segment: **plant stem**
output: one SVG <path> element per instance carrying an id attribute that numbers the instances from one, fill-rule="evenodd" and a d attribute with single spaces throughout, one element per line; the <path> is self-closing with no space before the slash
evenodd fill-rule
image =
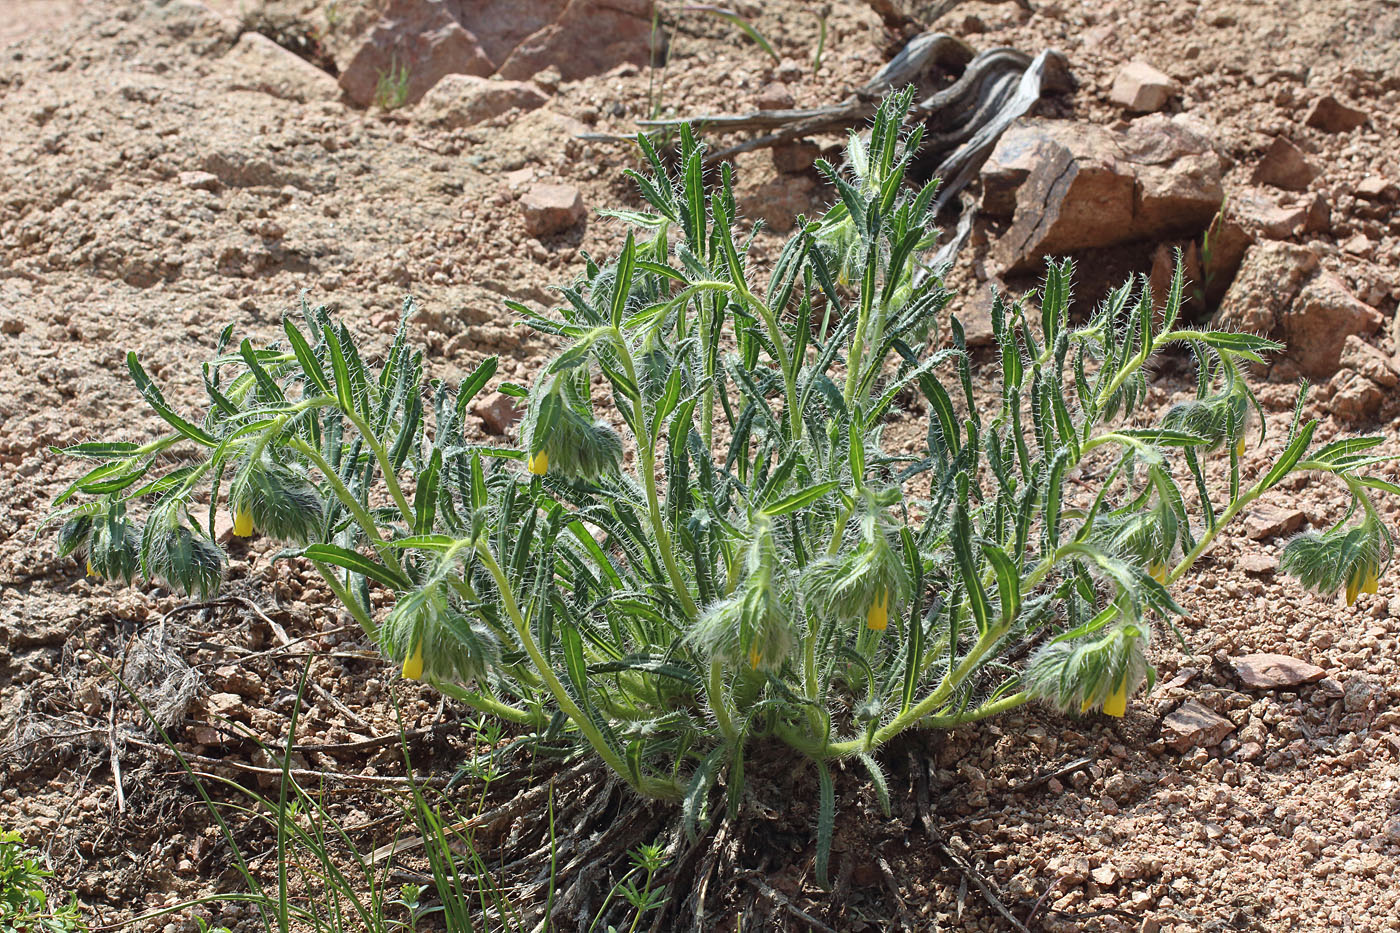
<path id="1" fill-rule="evenodd" d="M 352 422 L 370 447 L 378 463 L 386 485 L 407 523 L 412 527 L 415 521 L 415 511 L 409 504 L 401 489 L 394 469 L 384 448 L 370 428 L 358 414 L 352 411 L 341 409 L 343 414 Z"/>
<path id="2" fill-rule="evenodd" d="M 377 553 L 388 564 L 396 570 L 402 571 L 395 550 L 387 545 L 380 533 L 374 520 L 341 480 L 337 472 L 315 448 L 300 438 L 292 438 L 287 442 L 309 459 L 324 475 L 341 503 L 349 510 L 374 545 Z"/>
<path id="3" fill-rule="evenodd" d="M 629 768 L 607 742 L 595 723 L 575 702 L 543 655 L 514 597 L 511 585 L 488 546 L 483 542 L 478 542 L 476 549 L 484 565 L 495 581 L 507 613 L 523 646 L 559 707 L 574 723 L 600 757 L 620 777 L 632 785 Z M 679 799 L 684 791 L 675 781 L 643 777 L 639 785 L 633 785 L 636 790 L 644 795 L 661 799 Z"/>

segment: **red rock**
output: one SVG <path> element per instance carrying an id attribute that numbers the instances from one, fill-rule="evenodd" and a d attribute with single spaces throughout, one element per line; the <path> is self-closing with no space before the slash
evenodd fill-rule
<path id="1" fill-rule="evenodd" d="M 1255 168 L 1252 178 L 1253 184 L 1265 184 L 1289 190 L 1304 191 L 1318 173 L 1317 169 L 1308 161 L 1301 150 L 1290 141 L 1282 137 L 1276 137 Z"/>
<path id="2" fill-rule="evenodd" d="M 450 128 L 460 128 L 475 125 L 513 110 L 529 111 L 542 106 L 547 100 L 546 95 L 532 83 L 489 79 L 471 75 L 452 74 L 444 77 L 426 94 L 415 109 L 415 115 L 425 122 Z"/>
<path id="3" fill-rule="evenodd" d="M 1218 212 L 1222 201 L 1221 164 L 1208 139 L 1187 119 L 1156 114 L 1133 122 L 1125 132 L 1089 124 L 1031 119 L 1019 121 L 1005 133 L 983 169 L 984 207 L 991 215 L 1004 215 L 1014 199 L 1014 222 L 993 249 L 996 257 L 1010 272 L 1037 267 L 1042 257 L 1142 240 L 1199 234 Z"/>
<path id="4" fill-rule="evenodd" d="M 447 74 L 490 75 L 495 69 L 476 38 L 454 17 L 455 3 L 449 7 L 448 0 L 390 0 L 383 16 L 366 37 L 340 75 L 339 84 L 348 97 L 361 107 L 375 103 L 382 77 L 406 66 L 408 78 L 404 104 L 415 104 L 442 78 Z"/>
<path id="5" fill-rule="evenodd" d="M 1141 113 L 1161 110 L 1177 89 L 1176 83 L 1168 76 L 1146 62 L 1133 61 L 1124 65 L 1119 69 L 1109 94 L 1110 101 L 1128 110 Z"/>
<path id="6" fill-rule="evenodd" d="M 1300 206 L 1290 207 L 1280 206 L 1275 199 L 1260 189 L 1246 189 L 1232 195 L 1229 204 L 1229 215 L 1247 229 L 1270 239 L 1287 239 L 1302 230 L 1308 218 L 1308 209 Z"/>
<path id="7" fill-rule="evenodd" d="M 1308 233 L 1328 232 L 1331 228 L 1331 209 L 1325 197 L 1320 193 L 1315 193 L 1307 206 L 1307 216 L 1303 232 Z"/>
<path id="8" fill-rule="evenodd" d="M 1288 535 L 1298 530 L 1305 520 L 1304 513 L 1297 509 L 1283 508 L 1263 502 L 1252 505 L 1246 514 L 1244 523 L 1246 532 L 1252 539 L 1259 540 Z"/>
<path id="9" fill-rule="evenodd" d="M 1395 183 L 1383 177 L 1375 175 L 1371 175 L 1364 178 L 1356 186 L 1355 193 L 1357 197 L 1370 201 L 1395 201 L 1400 192 Z"/>
<path id="10" fill-rule="evenodd" d="M 784 174 L 800 174 L 809 170 L 821 153 L 820 146 L 810 140 L 803 139 L 777 146 L 772 148 L 772 160 L 777 172 Z"/>
<path id="11" fill-rule="evenodd" d="M 529 188 L 519 201 L 527 230 L 533 237 L 550 236 L 566 231 L 583 220 L 586 212 L 582 197 L 577 188 L 569 185 L 545 184 L 535 184 Z"/>
<path id="12" fill-rule="evenodd" d="M 1247 573 L 1255 575 L 1268 576 L 1273 575 L 1278 570 L 1279 564 L 1278 558 L 1271 555 L 1251 552 L 1242 555 L 1235 561 L 1235 566 Z"/>
<path id="13" fill-rule="evenodd" d="M 1284 655 L 1268 653 L 1258 653 L 1231 658 L 1230 663 L 1236 675 L 1246 687 L 1253 689 L 1285 689 L 1315 682 L 1324 677 L 1326 673 L 1321 667 Z"/>
<path id="14" fill-rule="evenodd" d="M 1391 358 L 1375 347 L 1355 335 L 1350 335 L 1346 338 L 1339 360 L 1339 365 L 1344 369 L 1354 370 L 1386 388 L 1394 388 L 1400 380 Z"/>
<path id="15" fill-rule="evenodd" d="M 1185 752 L 1196 747 L 1210 748 L 1218 744 L 1236 728 L 1231 721 L 1217 714 L 1195 700 L 1188 700 L 1164 718 L 1162 725 L 1164 742 L 1171 748 L 1179 752 Z"/>
<path id="16" fill-rule="evenodd" d="M 1213 321 L 1213 326 L 1222 329 L 1271 335 L 1278 326 L 1280 317 L 1290 307 L 1304 285 L 1320 266 L 1317 255 L 1308 248 L 1273 241 L 1259 243 L 1249 248 L 1236 275 L 1224 297 Z"/>
<path id="17" fill-rule="evenodd" d="M 794 96 L 783 84 L 771 83 L 764 86 L 754 98 L 754 106 L 760 110 L 785 110 L 793 108 L 795 104 Z"/>
<path id="18" fill-rule="evenodd" d="M 753 188 L 746 187 L 744 192 L 745 200 L 754 216 L 763 221 L 769 229 L 781 233 L 791 230 L 799 213 L 811 216 L 820 208 L 821 200 L 816 197 L 817 182 L 809 175 L 798 174 L 783 176 L 766 181 Z"/>
<path id="19" fill-rule="evenodd" d="M 547 3 L 522 3 L 517 0 L 497 0 L 493 5 L 507 23 L 516 22 L 523 7 L 547 7 L 557 11 L 552 22 L 522 39 L 500 65 L 499 74 L 508 79 L 524 80 L 552 65 L 558 67 L 564 80 L 573 80 L 606 72 L 623 62 L 642 66 L 650 61 L 653 53 L 652 0 L 551 0 Z"/>
<path id="20" fill-rule="evenodd" d="M 1363 111 L 1342 103 L 1331 95 L 1327 95 L 1314 102 L 1305 119 L 1306 125 L 1330 133 L 1346 132 L 1364 126 L 1368 121 L 1367 114 Z"/>
<path id="21" fill-rule="evenodd" d="M 1368 336 L 1376 331 L 1384 321 L 1381 314 L 1355 297 L 1340 278 L 1324 270 L 1305 285 L 1288 311 L 1281 315 L 1280 323 L 1289 358 L 1295 361 L 1303 375 L 1319 381 L 1328 378 L 1337 371 L 1342 350 L 1349 335 Z"/>
<path id="22" fill-rule="evenodd" d="M 516 399 L 498 392 L 489 396 L 475 400 L 472 406 L 472 412 L 481 420 L 484 430 L 490 435 L 505 436 L 519 420 L 522 414 Z"/>

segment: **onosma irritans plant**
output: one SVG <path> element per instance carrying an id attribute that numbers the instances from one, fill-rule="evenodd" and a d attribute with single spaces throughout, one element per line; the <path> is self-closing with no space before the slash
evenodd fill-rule
<path id="1" fill-rule="evenodd" d="M 1229 522 L 1289 475 L 1306 470 L 1345 482 L 1354 506 L 1333 530 L 1294 539 L 1282 562 L 1308 588 L 1373 593 L 1391 541 L 1368 496 L 1400 488 L 1366 473 L 1379 437 L 1317 445 L 1299 407 L 1279 459 L 1248 486 L 1239 459 L 1264 424 L 1241 367 L 1280 347 L 1262 337 L 1192 328 L 1180 322 L 1181 271 L 1157 314 L 1145 282 L 1124 284 L 1077 327 L 1069 321 L 1070 263 L 1049 263 L 1036 315 L 1022 302 L 993 305 L 1000 382 L 978 396 L 961 326 L 943 313 L 951 296 L 918 259 L 933 242 L 932 185 L 906 186 L 905 170 L 922 130 L 902 131 L 910 94 L 886 100 L 866 137 L 852 133 L 846 169 L 819 164 L 840 198 L 820 220 L 799 222 L 761 286 L 735 223 L 731 167 L 703 171 L 703 146 L 685 129 L 674 173 L 641 137 L 653 175 L 632 174 L 648 209 L 606 212 L 631 230 L 616 260 L 588 265 L 552 318 L 512 304 L 523 321 L 565 345 L 528 390 L 503 384 L 526 405 L 518 449 L 473 445 L 462 434 L 463 411 L 496 372 L 493 357 L 456 388 L 424 379 L 402 325 L 382 363 L 364 359 L 345 325 L 305 303 L 280 344 L 260 348 L 225 333 L 204 371 L 209 407 L 193 421 L 173 410 L 133 354 L 127 363 L 143 398 L 173 429 L 151 443 L 87 443 L 60 452 L 97 463 L 56 500 L 60 547 L 105 579 L 147 578 L 201 597 L 219 588 L 226 558 L 209 533 L 219 510 L 231 510 L 236 533 L 273 537 L 310 565 L 400 670 L 479 710 L 545 737 L 574 736 L 643 796 L 679 801 L 693 830 L 718 782 L 739 800 L 746 753 L 757 743 L 781 743 L 814 762 L 822 784 L 819 842 L 831 839 L 833 760 L 858 759 L 884 792 L 875 752 L 906 729 L 956 727 L 1039 699 L 1074 715 L 1098 710 L 1118 717 L 1153 674 L 1145 655 L 1153 632 L 1181 612 L 1170 591 Z M 1153 357 L 1172 347 L 1195 355 L 1197 394 L 1154 423 L 1143 407 Z M 916 453 L 893 450 L 882 437 L 891 409 L 913 405 L 929 413 Z M 392 593 L 392 608 L 377 616 L 371 590 Z M 943 319 L 952 336 L 926 350 Z"/>

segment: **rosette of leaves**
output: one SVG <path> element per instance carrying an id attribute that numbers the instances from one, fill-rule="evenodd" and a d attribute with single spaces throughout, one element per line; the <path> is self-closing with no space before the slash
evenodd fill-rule
<path id="1" fill-rule="evenodd" d="M 829 170 L 838 204 L 817 219 L 802 219 L 760 276 L 728 166 L 707 169 L 704 146 L 684 128 L 673 161 L 638 139 L 648 172 L 633 172 L 644 207 L 604 212 L 628 229 L 621 251 L 604 262 L 591 257 L 548 313 L 508 302 L 524 323 L 556 339 L 562 350 L 529 387 L 498 387 L 529 405 L 518 445 L 478 445 L 463 432 L 462 412 L 496 374 L 490 358 L 459 386 L 424 382 L 421 356 L 407 346 L 412 304 L 387 348 L 306 305 L 284 321 L 284 339 L 259 347 L 224 333 L 204 375 L 209 402 L 196 414 L 175 412 L 133 356 L 129 368 L 145 401 L 170 431 L 146 444 L 101 442 L 60 451 L 89 464 L 57 500 L 55 520 L 93 520 L 119 506 L 193 549 L 204 545 L 193 511 L 228 508 L 241 465 L 273 463 L 312 486 L 323 507 L 318 521 L 280 529 L 299 544 L 282 556 L 307 561 L 398 669 L 530 734 L 576 740 L 643 795 L 676 801 L 694 830 L 721 782 L 737 807 L 751 744 L 777 742 L 815 762 L 822 786 L 818 841 L 831 839 L 831 760 L 855 760 L 878 776 L 877 750 L 908 729 L 956 727 L 1039 699 L 1074 714 L 1124 714 L 1150 676 L 1150 635 L 1181 612 L 1170 591 L 1237 516 L 1298 472 L 1345 482 L 1359 504 L 1363 541 L 1339 529 L 1294 545 L 1285 565 L 1312 587 L 1368 590 L 1390 556 L 1368 497 L 1400 488 L 1376 475 L 1378 436 L 1316 444 L 1300 403 L 1270 462 L 1246 470 L 1237 446 L 1255 404 L 1244 371 L 1279 345 L 1260 337 L 1198 328 L 1180 320 L 1182 273 L 1162 297 L 1134 278 L 1079 318 L 1070 318 L 1071 264 L 1051 261 L 1036 293 L 992 302 L 992 352 L 976 369 L 946 288 L 918 259 L 935 237 L 931 183 L 905 177 L 918 134 L 902 130 L 913 97 L 905 91 L 883 103 L 851 166 Z M 1198 374 L 1194 400 L 1170 414 L 1147 405 L 1153 363 L 1166 351 L 1191 354 Z M 197 575 L 164 574 L 176 586 L 206 591 L 220 564 L 210 550 Z M 913 444 L 893 448 L 882 430 L 895 414 L 921 424 Z"/>

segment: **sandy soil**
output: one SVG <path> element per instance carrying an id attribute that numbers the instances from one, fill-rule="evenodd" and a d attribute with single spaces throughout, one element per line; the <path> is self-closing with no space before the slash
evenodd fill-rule
<path id="1" fill-rule="evenodd" d="M 193 609 L 157 587 L 119 588 L 89 580 L 34 533 L 50 499 L 76 472 L 46 449 L 90 439 L 151 439 L 162 423 L 134 406 L 122 358 L 133 348 L 175 403 L 201 398 L 198 369 L 225 323 L 254 340 L 272 340 L 300 290 L 333 305 L 375 350 L 386 347 L 405 293 L 422 302 L 412 333 L 428 349 L 429 377 L 457 380 L 487 354 L 502 354 L 502 378 L 525 383 L 548 345 L 510 325 L 503 298 L 548 306 L 548 291 L 581 268 L 580 249 L 603 255 L 620 243 L 620 229 L 601 219 L 544 242 L 527 235 L 516 199 L 530 179 L 577 185 L 591 210 L 630 202 L 624 149 L 575 139 L 580 132 L 628 133 L 650 109 L 649 86 L 667 112 L 741 111 L 780 79 L 771 61 L 713 18 L 680 14 L 664 79 L 634 67 L 559 86 L 546 108 L 451 132 L 421 126 L 410 111 L 385 114 L 234 89 L 239 74 L 223 60 L 241 26 L 187 3 L 0 1 L 0 468 L 0 742 L 0 822 L 38 841 L 54 861 L 60 882 L 106 923 L 234 883 L 224 850 L 193 790 L 151 742 L 104 666 L 121 666 L 190 752 L 260 766 L 267 760 L 254 744 L 208 729 L 210 696 L 232 693 L 244 701 L 234 717 L 274 744 L 282 736 L 306 650 L 319 692 L 298 736 L 308 768 L 376 777 L 403 773 L 394 747 L 339 749 L 396 729 L 390 689 L 401 695 L 418 765 L 447 774 L 475 740 L 457 712 L 402 684 L 362 645 L 319 582 L 259 545 L 233 552 L 228 599 Z M 1159 639 L 1160 688 L 1120 721 L 1064 719 L 1038 709 L 910 746 L 934 759 L 930 793 L 950 852 L 965 854 L 1018 916 L 1055 930 L 1400 930 L 1400 675 L 1396 663 L 1400 597 L 1364 596 L 1352 610 L 1309 595 L 1274 571 L 1282 539 L 1250 540 L 1242 528 L 1226 536 L 1181 589 L 1186 647 Z M 1274 134 L 1286 128 L 1325 170 L 1314 186 L 1332 203 L 1332 229 L 1308 237 L 1324 262 L 1389 320 L 1376 342 L 1389 354 L 1400 281 L 1398 221 L 1366 212 L 1351 192 L 1369 174 L 1399 179 L 1400 11 L 1392 0 L 1072 1 L 1024 9 L 1013 3 L 966 2 L 938 25 L 980 47 L 1060 48 L 1080 86 L 1053 114 L 1108 123 L 1124 117 L 1106 96 L 1121 63 L 1143 57 L 1181 82 L 1179 106 L 1210 124 L 1229 167 L 1226 186 L 1242 185 Z M 747 833 L 773 850 L 754 865 L 770 885 L 836 930 L 1003 929 L 1003 923 L 913 818 L 918 776 L 899 752 L 888 763 L 902 802 L 886 821 L 852 771 L 843 781 L 834 896 L 818 891 L 811 875 L 810 772 L 773 785 Z M 799 68 L 786 88 L 800 106 L 833 100 L 885 61 L 889 37 L 861 3 L 836 3 L 821 75 Z M 1246 691 L 1219 659 L 1249 651 L 1279 651 L 1323 666 L 1329 678 L 1295 693 Z M 817 183 L 790 190 L 764 153 L 740 158 L 741 195 L 773 200 L 756 213 L 812 212 L 832 196 Z M 1176 753 L 1160 740 L 1160 718 L 1191 696 L 1239 727 L 1220 747 Z M 372 786 L 348 783 L 329 798 L 367 850 L 394 837 L 393 803 Z M 805 4 L 780 0 L 749 11 L 786 60 L 809 62 L 818 23 Z M 1305 103 L 1327 92 L 1358 102 L 1372 115 L 1369 127 L 1330 136 L 1301 126 Z M 1272 498 L 1323 526 L 1345 505 L 1342 490 L 1295 483 Z M 1275 429 L 1285 424 L 1293 388 L 1271 383 L 1262 389 Z M 1163 410 L 1188 383 L 1177 371 L 1161 373 L 1153 399 Z M 741 883 L 728 895 L 726 929 L 760 896 Z M 217 191 L 185 187 L 179 174 L 197 170 L 226 179 Z M 980 271 L 970 251 L 952 278 L 970 296 Z M 1258 471 L 1279 448 L 1278 429 L 1247 465 Z M 1346 430 L 1315 404 L 1322 436 Z M 1400 453 L 1395 421 L 1374 427 Z M 1087 756 L 1079 770 L 1035 782 Z M 1362 232 L 1370 249 L 1343 249 Z M 307 21 L 334 32 L 314 9 Z"/>

